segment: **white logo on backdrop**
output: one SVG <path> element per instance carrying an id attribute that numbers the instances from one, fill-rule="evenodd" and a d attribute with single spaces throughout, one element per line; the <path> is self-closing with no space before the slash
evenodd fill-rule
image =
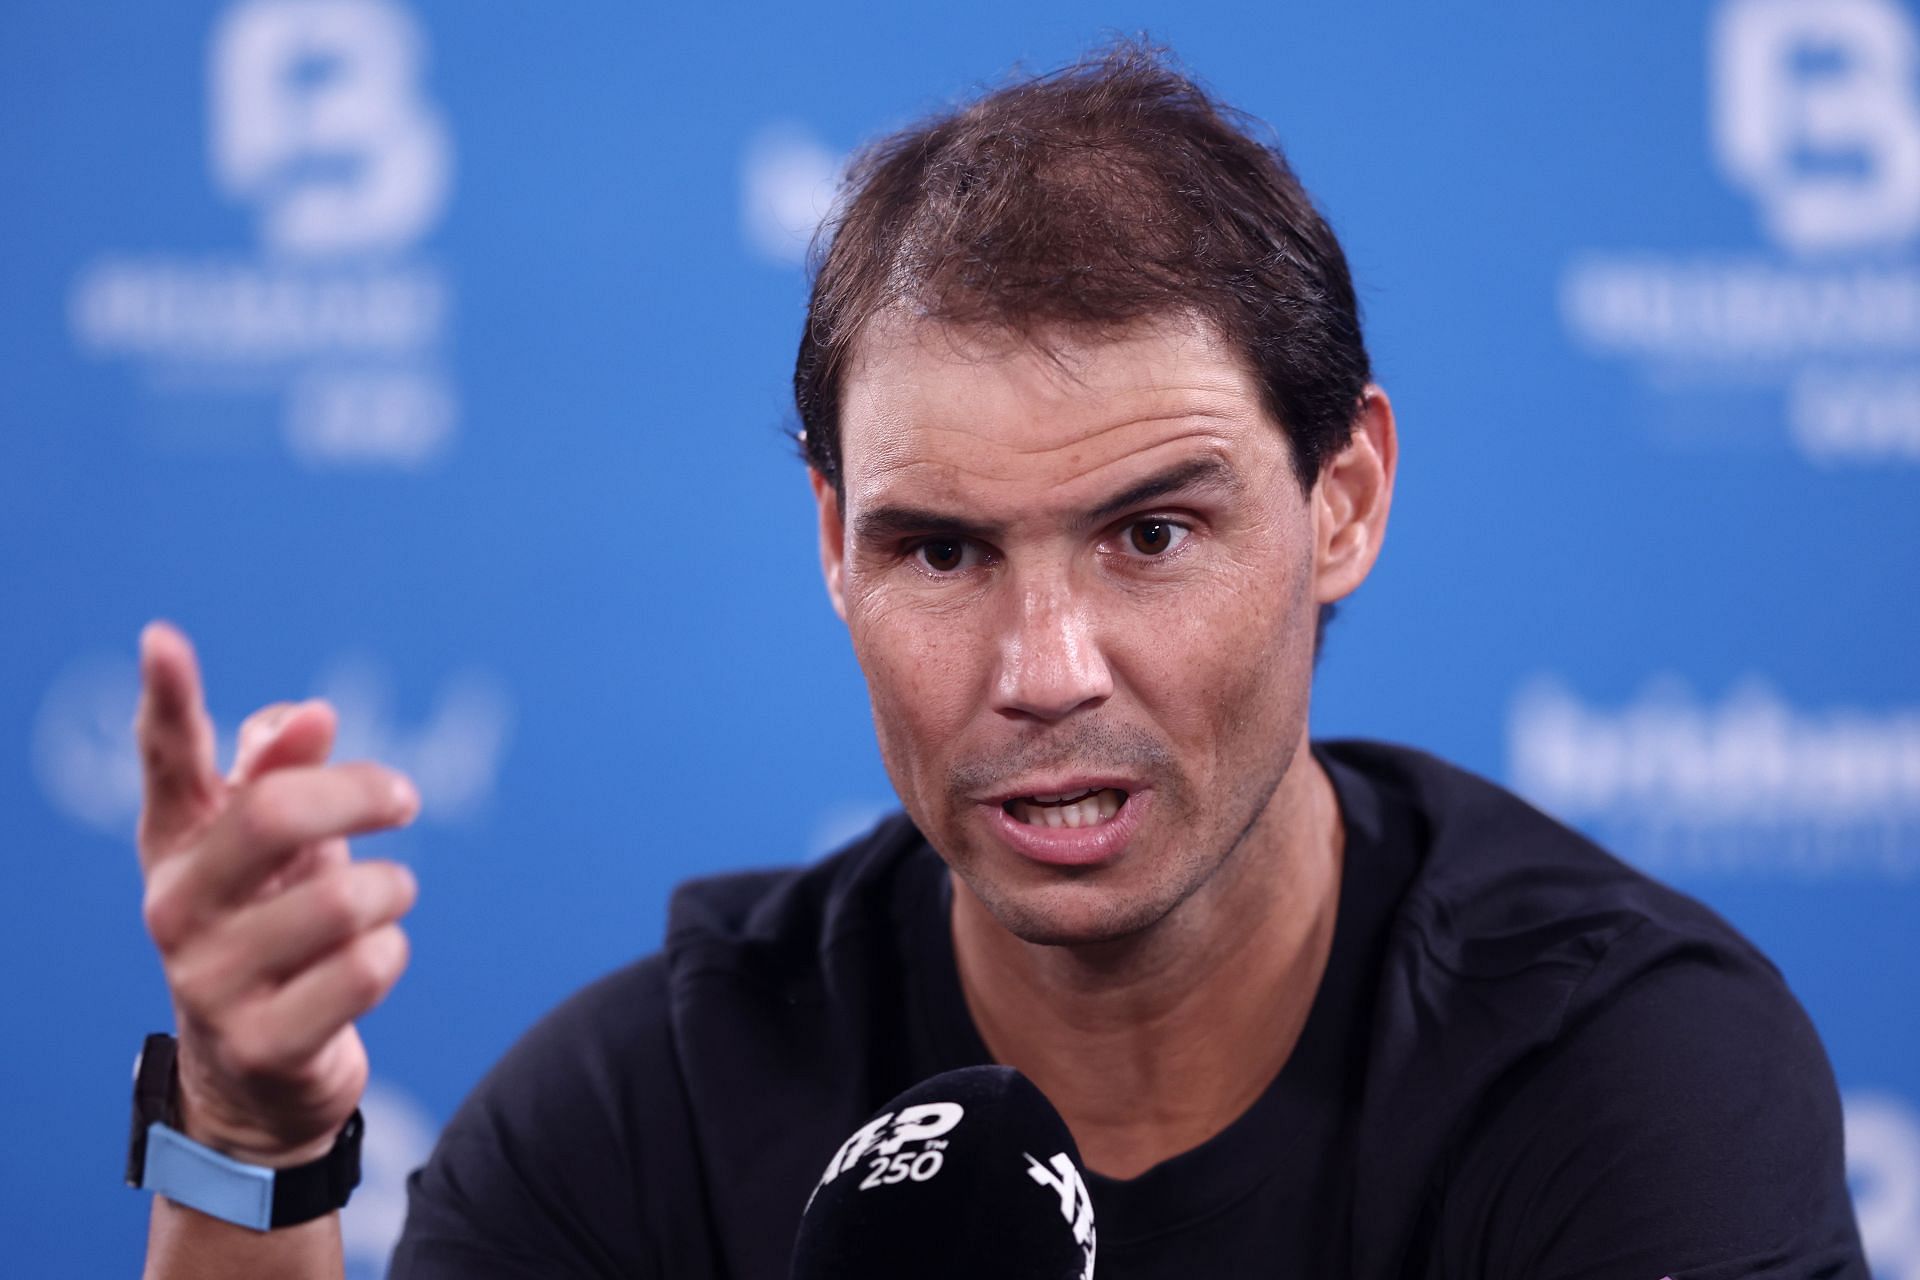
<path id="1" fill-rule="evenodd" d="M 420 1105 L 396 1087 L 376 1079 L 370 1082 L 360 1104 L 366 1123 L 362 1154 L 362 1180 L 341 1216 L 342 1242 L 346 1265 L 346 1280 L 384 1280 L 392 1251 L 404 1226 L 406 1211 L 406 1178 L 429 1157 L 438 1127 Z"/>
<path id="2" fill-rule="evenodd" d="M 1915 96 L 1917 35 L 1911 22 L 1892 0 L 1741 0 L 1721 8 L 1713 35 L 1714 139 L 1720 164 L 1729 177 L 1755 197 L 1769 232 L 1778 243 L 1802 253 L 1898 245 L 1920 232 L 1920 105 Z M 1848 158 L 1848 163 L 1808 164 L 1809 154 Z"/>
<path id="3" fill-rule="evenodd" d="M 1656 678 L 1623 707 L 1594 707 L 1553 677 L 1539 677 L 1522 687 L 1510 706 L 1507 730 L 1508 778 L 1515 789 L 1544 808 L 1585 828 L 1643 866 L 1669 872 L 1901 877 L 1920 872 L 1920 707 L 1873 710 L 1796 708 L 1760 680 L 1748 681 L 1717 702 L 1703 700 L 1678 678 Z"/>
<path id="4" fill-rule="evenodd" d="M 1863 1244 L 1874 1275 L 1882 1280 L 1920 1280 L 1920 1116 L 1906 1100 L 1886 1093 L 1855 1091 L 1843 1096 L 1847 1170 Z"/>
<path id="5" fill-rule="evenodd" d="M 422 822 L 462 822 L 480 815 L 493 792 L 512 729 L 512 704 L 501 681 L 478 671 L 461 672 L 445 680 L 424 719 L 409 725 L 393 712 L 389 681 L 375 663 L 355 657 L 332 664 L 314 684 L 314 695 L 328 699 L 340 714 L 334 759 L 377 759 L 406 772 L 420 789 Z M 97 656 L 78 660 L 59 675 L 44 695 L 33 727 L 32 761 L 43 794 L 58 811 L 89 827 L 124 839 L 131 832 L 140 807 L 140 765 L 130 729 L 139 693 L 135 663 L 122 656 Z M 231 761 L 238 719 L 215 723 L 221 762 Z"/>
<path id="6" fill-rule="evenodd" d="M 436 223 L 445 205 L 449 175 L 448 139 L 441 118 L 418 94 L 421 37 L 410 16 L 376 0 L 258 0 L 229 11 L 216 30 L 212 46 L 210 98 L 213 171 L 231 197 L 260 207 L 262 240 L 274 251 L 311 256 L 405 249 Z"/>
<path id="7" fill-rule="evenodd" d="M 802 263 L 818 226 L 831 212 L 845 160 L 799 124 L 779 123 L 766 127 L 750 141 L 742 160 L 742 229 L 748 244 L 758 254 L 776 263 Z"/>
<path id="8" fill-rule="evenodd" d="M 212 31 L 208 62 L 207 124 L 210 171 L 219 192 L 255 210 L 262 256 L 108 252 L 87 265 L 75 281 L 68 306 L 75 342 L 92 355 L 131 362 L 151 399 L 204 398 L 245 407 L 253 400 L 279 401 L 286 443 L 308 465 L 422 466 L 445 453 L 457 423 L 457 399 L 444 371 L 452 286 L 440 267 L 413 252 L 444 215 L 450 191 L 453 149 L 442 117 L 421 91 L 425 44 L 413 15 L 387 0 L 247 0 L 226 10 Z"/>
<path id="9" fill-rule="evenodd" d="M 1559 306 L 1568 332 L 1591 353 L 1632 360 L 1655 392 L 1784 388 L 1789 439 L 1808 459 L 1826 465 L 1920 461 L 1920 273 L 1912 254 L 1920 220 L 1920 45 L 1913 17 L 1892 0 L 1723 0 L 1710 33 L 1711 136 L 1719 172 L 1753 203 L 1758 223 L 1779 251 L 1768 255 L 1599 251 L 1582 254 L 1563 273 Z"/>

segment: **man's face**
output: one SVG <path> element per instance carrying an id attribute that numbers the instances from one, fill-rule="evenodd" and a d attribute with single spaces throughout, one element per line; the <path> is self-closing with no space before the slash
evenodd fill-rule
<path id="1" fill-rule="evenodd" d="M 1301 491 L 1284 433 L 1263 408 L 1252 376 L 1206 329 L 1171 323 L 1140 327 L 1121 340 L 1036 347 L 933 325 L 900 323 L 869 334 L 844 382 L 841 427 L 843 506 L 816 476 L 826 577 L 868 681 L 882 756 L 907 811 L 969 889 L 1004 927 L 1030 942 L 1077 943 L 1121 938 L 1156 924 L 1208 884 L 1262 816 L 1306 738 L 1315 615 L 1325 597 L 1317 502 Z"/>

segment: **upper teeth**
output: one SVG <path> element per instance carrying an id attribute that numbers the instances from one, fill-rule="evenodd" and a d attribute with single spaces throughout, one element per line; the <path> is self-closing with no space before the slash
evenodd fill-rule
<path id="1" fill-rule="evenodd" d="M 1012 816 L 1025 823 L 1050 827 L 1083 827 L 1105 822 L 1116 815 L 1126 797 L 1118 789 L 1108 789 L 1067 793 L 1060 797 L 1041 796 L 1025 797 L 1011 801 L 1008 806 Z"/>

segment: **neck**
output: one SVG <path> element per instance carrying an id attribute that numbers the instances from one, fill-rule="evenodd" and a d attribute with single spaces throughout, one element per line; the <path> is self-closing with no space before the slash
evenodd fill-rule
<path id="1" fill-rule="evenodd" d="M 1303 746 L 1263 812 L 1211 878 L 1157 924 L 1133 936 L 1080 947 L 1027 944 L 1000 926 L 961 881 L 955 880 L 952 921 L 957 962 L 970 1014 L 995 1060 L 1022 1069 L 1062 1112 L 1089 1168 L 1112 1177 L 1129 1178 L 1220 1133 L 1259 1097 L 1291 1056 L 1325 969 L 1334 931 L 1344 835 L 1331 781 Z"/>

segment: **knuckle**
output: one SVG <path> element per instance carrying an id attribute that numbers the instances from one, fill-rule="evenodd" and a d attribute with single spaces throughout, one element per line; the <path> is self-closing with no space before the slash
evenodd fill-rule
<path id="1" fill-rule="evenodd" d="M 363 1011 L 375 1002 L 383 988 L 380 976 L 374 965 L 360 954 L 356 954 L 348 965 L 343 980 L 344 998 L 354 1009 Z"/>
<path id="2" fill-rule="evenodd" d="M 205 1025 L 217 1027 L 232 1017 L 234 996 L 239 988 L 245 985 L 247 958 L 236 953 L 230 942 L 215 931 L 204 935 L 169 959 L 165 966 L 168 988 L 177 1005 Z"/>
<path id="3" fill-rule="evenodd" d="M 215 1005 L 214 974 L 204 965 L 185 964 L 173 967 L 168 974 L 169 990 L 175 1003 L 181 1012 L 203 1026 L 218 1027 L 228 1013 L 227 1009 Z"/>
<path id="4" fill-rule="evenodd" d="M 185 939 L 190 929 L 191 913 L 179 890 L 166 883 L 157 883 L 149 886 L 143 898 L 142 907 L 143 922 L 160 952 L 164 955 L 174 953 Z"/>
<path id="5" fill-rule="evenodd" d="M 340 868 L 323 874 L 310 882 L 308 909 L 329 935 L 351 932 L 359 923 L 361 916 L 360 896 L 350 874 L 350 868 Z"/>
<path id="6" fill-rule="evenodd" d="M 141 745 L 143 810 L 150 819 L 158 806 L 177 804 L 179 794 L 189 789 L 192 777 L 190 770 L 162 743 L 149 739 Z"/>
<path id="7" fill-rule="evenodd" d="M 174 727 L 183 718 L 181 700 L 161 683 L 149 682 L 143 689 L 143 694 L 136 708 L 135 726 L 143 735 L 163 732 Z"/>

